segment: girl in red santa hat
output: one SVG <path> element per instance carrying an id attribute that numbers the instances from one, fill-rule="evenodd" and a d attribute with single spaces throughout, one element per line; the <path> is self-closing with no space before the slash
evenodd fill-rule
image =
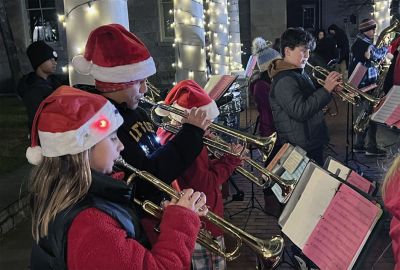
<path id="1" fill-rule="evenodd" d="M 231 144 L 231 152 L 238 155 L 226 154 L 218 159 L 210 159 L 207 147 L 203 147 L 202 151 L 191 166 L 178 178 L 179 187 L 186 188 L 190 187 L 205 193 L 207 197 L 209 210 L 222 217 L 223 217 L 223 204 L 221 190 L 221 185 L 228 180 L 229 177 L 238 166 L 242 164 L 242 160 L 245 158 L 243 152 L 246 153 L 241 145 Z M 208 95 L 195 81 L 189 80 L 183 80 L 170 90 L 164 102 L 167 105 L 171 105 L 179 109 L 187 111 L 194 107 L 199 108 L 206 112 L 207 119 L 212 121 L 219 115 L 219 111 L 214 101 Z M 226 269 L 226 263 L 224 259 L 212 253 L 196 242 L 195 250 L 192 259 L 192 269 Z M 210 232 L 213 237 L 224 247 L 224 243 L 223 232 L 216 226 L 204 219 L 204 229 Z M 172 125 L 179 126 L 182 122 L 182 117 L 159 109 L 155 111 L 162 116 L 170 116 Z M 174 137 L 174 134 L 159 128 L 157 134 L 162 144 L 166 143 Z"/>
<path id="2" fill-rule="evenodd" d="M 395 270 L 400 270 L 400 156 L 398 156 L 393 162 L 386 174 L 382 187 L 382 194 L 385 206 L 393 216 L 391 221 L 390 228 L 390 236 L 392 239 L 392 245 L 393 253 L 395 261 Z"/>
<path id="3" fill-rule="evenodd" d="M 32 205 L 32 233 L 35 240 L 32 250 L 31 269 L 189 269 L 191 256 L 200 227 L 199 217 L 207 214 L 205 195 L 192 189 L 184 190 L 181 199 L 167 202 L 160 228 L 161 232 L 157 242 L 151 250 L 146 248 L 146 238 L 141 231 L 132 204 L 133 187 L 125 182 L 117 179 L 117 174 L 111 177 L 114 164 L 124 147 L 117 136 L 116 131 L 124 121 L 114 106 L 102 96 L 88 93 L 63 85 L 41 103 L 33 122 L 31 138 L 31 146 L 27 151 L 27 160 L 37 165 L 29 185 Z"/>

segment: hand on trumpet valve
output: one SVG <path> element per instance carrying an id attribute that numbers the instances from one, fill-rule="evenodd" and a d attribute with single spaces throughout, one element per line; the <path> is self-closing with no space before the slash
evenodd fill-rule
<path id="1" fill-rule="evenodd" d="M 342 74 L 339 73 L 335 71 L 333 71 L 329 73 L 324 82 L 324 88 L 330 93 L 332 93 L 332 91 L 341 91 L 342 89 L 343 88 L 339 85 L 342 83 Z"/>
<path id="2" fill-rule="evenodd" d="M 187 115 L 187 118 L 183 118 L 182 120 L 182 124 L 186 123 L 191 124 L 200 128 L 204 130 L 206 130 L 211 123 L 211 121 L 207 119 L 207 113 L 198 108 L 192 108 Z"/>
<path id="3" fill-rule="evenodd" d="M 204 193 L 196 191 L 195 193 L 193 189 L 184 189 L 181 193 L 180 191 L 181 196 L 178 200 L 174 198 L 171 199 L 171 201 L 163 201 L 163 208 L 164 208 L 170 205 L 177 205 L 188 209 L 193 211 L 199 215 L 200 216 L 204 216 L 208 213 L 208 209 L 206 205 L 206 197 Z"/>

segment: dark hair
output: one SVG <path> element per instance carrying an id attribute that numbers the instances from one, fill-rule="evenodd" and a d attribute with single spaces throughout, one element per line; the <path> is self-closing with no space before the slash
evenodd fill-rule
<path id="1" fill-rule="evenodd" d="M 296 27 L 298 28 L 289 28 L 282 34 L 281 39 L 281 53 L 284 58 L 285 54 L 284 48 L 289 47 L 290 49 L 294 49 L 295 47 L 304 46 L 308 49 L 313 50 L 315 47 L 315 40 L 311 34 L 307 31 L 300 27 Z"/>
<path id="2" fill-rule="evenodd" d="M 336 24 L 332 24 L 328 27 L 328 31 L 332 31 L 331 30 L 335 31 L 335 32 L 339 30 L 339 28 Z"/>
<path id="3" fill-rule="evenodd" d="M 321 28 L 321 30 L 320 28 L 317 32 L 316 30 L 315 36 L 318 41 L 319 36 L 319 33 L 321 33 L 321 31 L 324 35 L 325 38 L 327 36 L 325 30 Z"/>

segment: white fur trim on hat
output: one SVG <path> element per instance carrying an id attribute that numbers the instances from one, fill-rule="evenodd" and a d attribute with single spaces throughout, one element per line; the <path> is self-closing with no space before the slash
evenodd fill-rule
<path id="1" fill-rule="evenodd" d="M 73 56 L 71 63 L 75 70 L 80 73 L 85 75 L 89 75 L 92 67 L 92 62 L 85 59 L 83 55 L 78 55 L 74 57 Z"/>
<path id="2" fill-rule="evenodd" d="M 218 108 L 214 100 L 208 104 L 200 107 L 198 108 L 206 112 L 207 116 L 207 120 L 211 120 L 211 121 L 218 117 L 218 116 L 220 113 Z M 181 123 L 183 119 L 184 118 L 180 116 L 173 113 L 170 113 L 169 116 L 173 119 Z M 175 103 L 172 105 L 176 108 L 180 109 L 181 110 L 188 111 L 190 110 L 181 106 L 176 103 Z"/>
<path id="3" fill-rule="evenodd" d="M 125 65 L 120 66 L 108 67 L 99 66 L 88 61 L 82 56 L 80 57 L 74 57 L 72 61 L 73 67 L 79 72 L 86 75 L 90 74 L 98 81 L 113 83 L 118 83 L 127 82 L 144 79 L 156 73 L 156 69 L 154 61 L 152 57 L 150 57 L 143 61 L 137 63 Z"/>
<path id="4" fill-rule="evenodd" d="M 28 147 L 26 151 L 26 156 L 29 163 L 33 165 L 39 165 L 43 159 L 42 150 L 40 146 L 37 146 L 33 147 Z"/>
<path id="5" fill-rule="evenodd" d="M 59 133 L 38 131 L 40 141 L 42 149 L 43 156 L 50 157 L 55 157 L 70 154 L 77 154 L 89 149 L 118 129 L 119 126 L 123 124 L 123 119 L 114 106 L 108 101 L 104 106 L 83 125 L 77 129 L 64 132 L 57 132 Z M 93 131 L 92 125 L 102 118 L 107 119 L 110 125 L 108 129 L 104 131 L 96 130 Z"/>

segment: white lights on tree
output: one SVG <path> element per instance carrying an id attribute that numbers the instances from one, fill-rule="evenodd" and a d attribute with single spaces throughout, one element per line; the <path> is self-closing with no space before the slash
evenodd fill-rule
<path id="1" fill-rule="evenodd" d="M 205 36 L 203 16 L 203 0 L 174 0 L 174 8 L 173 12 L 174 16 L 174 23 L 170 26 L 174 28 L 175 38 L 173 46 L 175 49 L 175 62 L 173 65 L 176 69 L 176 82 L 186 79 L 193 79 L 202 86 L 204 86 L 206 82 L 206 56 L 204 48 L 205 46 Z"/>
<path id="2" fill-rule="evenodd" d="M 241 51 L 242 53 L 241 46 L 240 34 L 239 13 L 239 9 L 238 0 L 229 0 L 228 3 L 228 10 L 229 32 L 229 44 L 228 48 L 229 52 L 228 51 L 229 57 L 229 67 L 231 72 L 237 71 L 241 71 L 243 70 L 241 58 Z"/>
<path id="3" fill-rule="evenodd" d="M 89 1 L 75 0 L 64 0 L 64 5 L 65 15 L 59 15 L 59 20 L 62 21 L 66 28 L 68 55 L 69 63 L 76 54 L 84 53 L 84 51 L 87 39 L 91 31 L 100 26 L 105 24 L 118 23 L 129 29 L 129 24 L 127 4 L 127 0 L 93 0 Z M 86 76 L 78 73 L 69 66 L 68 69 L 70 81 L 70 85 L 79 84 L 94 84 L 94 79 L 90 76 Z"/>
<path id="4" fill-rule="evenodd" d="M 207 0 L 206 2 L 208 5 L 206 13 L 208 16 L 207 24 L 208 28 L 207 35 L 208 33 L 208 42 L 210 46 L 210 56 L 211 74 L 229 74 L 229 56 L 227 48 L 229 43 L 229 38 L 228 13 L 227 0 Z"/>

